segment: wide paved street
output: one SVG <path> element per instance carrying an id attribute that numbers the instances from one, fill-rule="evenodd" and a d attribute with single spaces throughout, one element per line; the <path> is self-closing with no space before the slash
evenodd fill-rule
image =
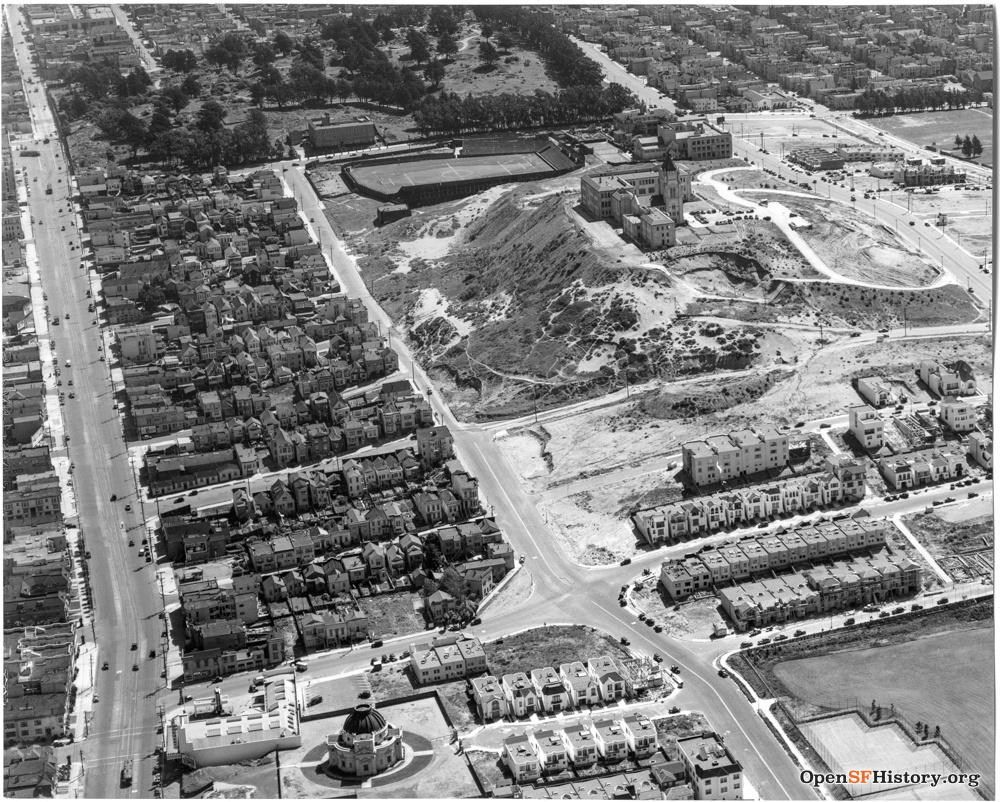
<path id="1" fill-rule="evenodd" d="M 160 599 L 153 568 L 136 555 L 143 536 L 143 519 L 123 441 L 120 418 L 113 409 L 107 362 L 102 361 L 100 330 L 87 310 L 88 271 L 80 269 L 81 253 L 69 191 L 65 156 L 52 128 L 51 116 L 42 89 L 28 94 L 38 141 L 29 143 L 41 156 L 19 158 L 15 150 L 15 166 L 26 169 L 30 211 L 35 221 L 32 233 L 51 319 L 58 317 L 61 324 L 49 327 L 65 396 L 63 411 L 79 511 L 79 526 L 92 556 L 89 562 L 95 626 L 83 631 L 88 641 L 96 634 L 99 664 L 108 661 L 108 671 L 97 670 L 95 702 L 87 740 L 78 746 L 86 758 L 86 795 L 90 798 L 151 796 L 152 755 L 156 744 L 157 696 L 163 685 L 161 660 L 148 658 L 149 649 L 161 649 Z M 18 62 L 25 77 L 34 77 L 19 15 L 10 6 L 6 8 Z M 124 758 L 133 757 L 135 779 L 131 789 L 119 789 L 119 772 Z M 128 548 L 127 539 L 133 538 L 137 547 Z M 44 192 L 51 183 L 52 195 Z"/>

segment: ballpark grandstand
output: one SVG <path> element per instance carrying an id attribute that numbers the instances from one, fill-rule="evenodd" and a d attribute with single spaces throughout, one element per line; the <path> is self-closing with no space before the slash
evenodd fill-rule
<path id="1" fill-rule="evenodd" d="M 432 204 L 465 197 L 503 183 L 546 179 L 568 172 L 583 164 L 563 149 L 552 139 L 539 144 L 536 150 L 524 150 L 516 147 L 504 148 L 502 152 L 483 153 L 481 148 L 463 148 L 453 151 L 367 160 L 343 166 L 342 176 L 348 187 L 357 192 L 381 200 L 407 204 L 411 207 Z"/>

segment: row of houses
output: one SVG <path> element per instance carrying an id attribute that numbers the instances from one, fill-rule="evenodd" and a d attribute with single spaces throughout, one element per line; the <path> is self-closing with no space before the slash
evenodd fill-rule
<path id="1" fill-rule="evenodd" d="M 834 612 L 908 596 L 919 592 L 922 586 L 922 572 L 919 566 L 907 557 L 882 552 L 866 557 L 857 557 L 811 567 L 805 570 L 738 584 L 718 591 L 722 608 L 738 631 L 742 631 Z"/>
<path id="2" fill-rule="evenodd" d="M 664 683 L 658 664 L 638 659 L 603 655 L 561 664 L 558 669 L 548 666 L 526 672 L 516 672 L 497 677 L 490 675 L 476 677 L 470 680 L 469 691 L 480 719 L 485 722 L 506 718 L 517 719 L 613 704 L 621 700 L 633 699 L 650 687 L 658 687 Z"/>
<path id="3" fill-rule="evenodd" d="M 803 513 L 815 509 L 860 501 L 866 495 L 864 462 L 841 455 L 831 455 L 824 460 L 823 470 L 817 473 L 688 500 L 680 501 L 635 513 L 632 518 L 637 530 L 648 543 L 657 545 L 728 530 L 774 517 Z"/>
<path id="4" fill-rule="evenodd" d="M 50 744 L 70 731 L 75 694 L 74 682 L 78 649 L 77 629 L 81 611 L 71 552 L 64 525 L 61 482 L 53 464 L 47 427 L 47 389 L 43 381 L 39 347 L 30 308 L 16 299 L 9 311 L 20 310 L 16 330 L 3 341 L 3 505 L 4 747 Z M 56 771 L 44 776 L 49 766 L 35 759 L 11 760 L 8 771 L 5 748 L 5 793 L 63 786 Z M 3 138 L 5 203 L 4 244 L 5 277 L 13 251 L 6 237 L 12 233 L 8 225 L 7 200 L 14 197 L 15 182 L 6 129 Z M 9 310 L 5 283 L 5 319 Z"/>
<path id="5" fill-rule="evenodd" d="M 946 444 L 898 454 L 888 454 L 878 458 L 878 467 L 881 475 L 892 490 L 903 490 L 965 478 L 969 471 L 965 449 L 958 445 Z"/>
<path id="6" fill-rule="evenodd" d="M 571 770 L 575 772 L 590 770 L 599 765 L 612 766 L 630 759 L 649 769 L 649 779 L 636 775 L 626 784 L 594 778 L 551 787 L 539 786 L 538 793 L 523 793 L 524 798 L 693 799 L 744 799 L 744 791 L 741 765 L 715 733 L 705 733 L 661 741 L 657 734 L 655 723 L 640 713 L 628 713 L 620 716 L 577 723 L 564 728 L 530 730 L 504 739 L 501 760 L 516 784 L 526 784 L 557 776 Z"/>
<path id="7" fill-rule="evenodd" d="M 659 582 L 674 603 L 691 596 L 711 589 L 803 563 L 820 561 L 855 552 L 877 550 L 884 547 L 890 523 L 883 519 L 845 518 L 836 521 L 798 527 L 788 531 L 707 546 L 694 553 L 666 560 L 661 565 Z"/>

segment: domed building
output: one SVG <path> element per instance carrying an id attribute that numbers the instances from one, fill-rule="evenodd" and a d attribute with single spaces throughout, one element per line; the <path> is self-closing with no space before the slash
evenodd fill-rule
<path id="1" fill-rule="evenodd" d="M 348 716 L 338 736 L 327 736 L 327 743 L 330 768 L 340 773 L 361 777 L 373 776 L 399 763 L 403 758 L 402 729 L 389 725 L 381 714 L 371 704 L 359 704 Z"/>

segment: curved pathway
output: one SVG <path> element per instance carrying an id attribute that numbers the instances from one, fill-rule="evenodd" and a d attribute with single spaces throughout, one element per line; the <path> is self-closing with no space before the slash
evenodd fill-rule
<path id="1" fill-rule="evenodd" d="M 790 224 L 790 220 L 794 216 L 790 210 L 781 204 L 763 206 L 744 197 L 715 177 L 720 174 L 743 170 L 754 171 L 760 169 L 756 167 L 736 167 L 711 170 L 697 177 L 696 182 L 709 186 L 725 201 L 748 208 L 760 217 L 769 216 L 772 221 L 813 268 L 833 281 L 838 283 L 864 287 L 877 290 L 898 291 L 916 291 L 932 289 L 956 283 L 954 277 L 944 270 L 936 281 L 931 284 L 915 287 L 876 284 L 846 277 L 834 271 L 823 260 Z M 787 190 L 761 190 L 773 193 L 809 198 L 817 197 L 806 193 Z M 809 278 L 800 281 L 814 281 Z"/>

